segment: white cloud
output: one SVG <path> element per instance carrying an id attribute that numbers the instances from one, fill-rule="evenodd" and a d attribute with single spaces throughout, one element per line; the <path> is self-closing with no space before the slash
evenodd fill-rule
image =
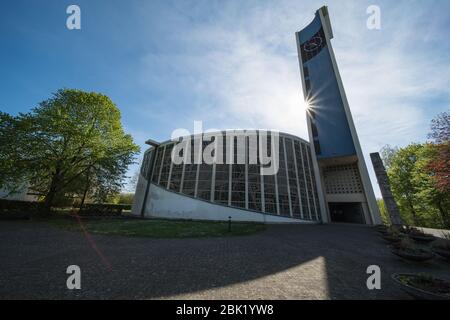
<path id="1" fill-rule="evenodd" d="M 211 98 L 209 103 L 195 105 L 192 111 L 192 120 L 206 120 L 210 125 L 221 129 L 230 128 L 272 128 L 307 138 L 305 114 L 294 33 L 312 20 L 317 4 L 306 4 L 295 1 L 254 2 L 243 7 L 240 2 L 227 2 L 213 20 L 193 24 L 177 36 L 177 40 L 186 48 L 186 52 L 166 53 L 163 60 L 188 80 L 183 83 L 200 96 Z M 424 23 L 423 16 L 408 5 L 397 6 L 389 9 L 382 6 L 382 30 L 369 32 L 366 28 L 366 4 L 353 2 L 339 1 L 331 4 L 329 9 L 335 37 L 332 41 L 357 130 L 367 159 L 369 152 L 378 151 L 384 144 L 403 145 L 415 140 L 423 140 L 427 131 L 429 118 L 438 112 L 420 104 L 430 95 L 440 93 L 449 96 L 450 80 L 450 70 L 447 64 L 442 69 L 443 58 L 423 48 L 435 41 L 439 26 L 435 19 L 431 24 Z M 146 60 L 150 67 L 156 57 L 149 56 Z M 410 50 L 414 41 L 418 44 L 416 50 Z M 376 180 L 370 169 L 374 186 Z"/>
<path id="2" fill-rule="evenodd" d="M 191 67 L 202 73 L 200 89 L 216 96 L 220 104 L 213 107 L 210 111 L 215 114 L 217 118 L 233 119 L 234 126 L 257 128 L 273 128 L 305 136 L 306 132 L 305 111 L 301 91 L 297 58 L 294 56 L 288 57 L 271 52 L 260 43 L 252 41 L 249 36 L 242 32 L 238 32 L 227 36 L 231 38 L 226 48 L 210 51 L 199 57 L 191 58 Z"/>

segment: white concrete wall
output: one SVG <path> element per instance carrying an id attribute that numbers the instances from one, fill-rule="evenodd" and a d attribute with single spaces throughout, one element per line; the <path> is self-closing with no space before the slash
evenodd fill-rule
<path id="1" fill-rule="evenodd" d="M 178 193 L 172 192 L 154 184 L 150 184 L 149 191 L 145 207 L 145 217 L 156 217 L 178 219 L 211 220 L 228 220 L 228 217 L 231 216 L 232 221 L 248 221 L 268 223 L 300 223 L 315 224 L 318 222 L 312 221 L 302 220 L 270 215 L 219 205 L 209 202 L 192 198 Z"/>

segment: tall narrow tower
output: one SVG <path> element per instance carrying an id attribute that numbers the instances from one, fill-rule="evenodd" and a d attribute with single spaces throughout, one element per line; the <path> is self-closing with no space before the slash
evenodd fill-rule
<path id="1" fill-rule="evenodd" d="M 330 41 L 333 37 L 328 11 L 326 5 L 317 11 L 313 20 L 310 24 L 296 34 L 298 53 L 304 96 L 308 106 L 307 113 L 308 133 L 314 155 L 314 166 L 318 176 L 319 197 L 321 202 L 322 222 L 350 222 L 370 224 L 377 224 L 381 223 L 380 215 L 353 121 Z"/>

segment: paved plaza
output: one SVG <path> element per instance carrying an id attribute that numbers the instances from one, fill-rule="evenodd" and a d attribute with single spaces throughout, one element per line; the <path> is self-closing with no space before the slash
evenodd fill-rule
<path id="1" fill-rule="evenodd" d="M 42 222 L 24 221 L 0 221 L 0 299 L 81 299 L 406 299 L 410 298 L 391 281 L 390 275 L 395 272 L 420 271 L 429 272 L 441 277 L 449 278 L 450 264 L 437 258 L 427 263 L 418 264 L 405 262 L 391 254 L 388 246 L 372 227 L 351 225 L 271 225 L 264 231 L 253 235 L 217 238 L 177 239 L 157 239 L 114 236 L 90 235 L 58 229 Z M 366 268 L 370 265 L 379 265 L 382 273 L 381 290 L 368 290 L 366 286 Z M 68 290 L 66 286 L 66 268 L 70 265 L 78 265 L 81 269 L 81 290 Z"/>

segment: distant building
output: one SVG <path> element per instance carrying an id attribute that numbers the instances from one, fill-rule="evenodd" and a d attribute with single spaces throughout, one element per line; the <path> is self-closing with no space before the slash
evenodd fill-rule
<path id="1" fill-rule="evenodd" d="M 310 143 L 300 138 L 288 134 L 263 131 L 241 130 L 227 131 L 190 136 L 183 157 L 190 153 L 192 159 L 209 150 L 209 136 L 215 136 L 211 141 L 226 141 L 221 145 L 223 152 L 215 149 L 216 162 L 210 164 L 188 162 L 174 163 L 171 150 L 180 144 L 174 141 L 160 143 L 149 141 L 152 147 L 145 152 L 134 199 L 132 214 L 148 217 L 219 220 L 233 220 L 250 221 L 308 223 L 349 222 L 367 224 L 379 224 L 381 220 L 357 135 L 330 42 L 332 32 L 326 6 L 316 12 L 314 20 L 296 35 L 304 95 L 308 105 L 307 118 Z M 278 169 L 275 174 L 261 174 L 261 168 L 267 167 L 262 156 L 263 143 L 276 159 Z M 228 140 L 227 133 L 233 137 Z M 254 154 L 258 155 L 255 163 Z"/>
<path id="2" fill-rule="evenodd" d="M 12 200 L 29 201 L 36 201 L 36 196 L 28 193 L 28 189 L 29 188 L 25 187 L 18 191 L 19 192 L 12 193 L 11 194 L 9 190 L 1 189 L 0 190 L 0 199 Z"/>

